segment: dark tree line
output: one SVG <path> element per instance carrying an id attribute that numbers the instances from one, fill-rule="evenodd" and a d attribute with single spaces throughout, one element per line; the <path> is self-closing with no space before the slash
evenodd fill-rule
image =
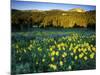
<path id="1" fill-rule="evenodd" d="M 58 10 L 42 11 L 35 10 L 27 11 L 16 10 L 12 10 L 11 22 L 12 24 L 12 30 L 20 30 L 27 29 L 27 30 L 31 28 L 36 26 L 39 27 L 45 27 L 43 28 L 48 27 L 52 27 L 50 26 L 57 27 L 67 28 L 78 27 L 84 27 L 91 28 L 95 28 L 96 24 L 96 11 L 94 10 L 95 11 L 80 12 L 74 12 L 66 11 Z"/>

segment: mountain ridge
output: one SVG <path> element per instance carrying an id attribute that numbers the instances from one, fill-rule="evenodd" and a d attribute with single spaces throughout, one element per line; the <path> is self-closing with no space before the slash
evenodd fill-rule
<path id="1" fill-rule="evenodd" d="M 85 10 L 81 8 L 73 8 L 71 9 L 65 10 L 57 9 L 45 10 L 31 9 L 33 10 L 19 10 L 20 11 L 29 11 L 34 12 L 38 12 L 51 11 L 58 11 L 71 12 L 88 12 Z M 15 11 L 15 10 L 18 11 L 18 10 L 19 9 L 11 9 Z M 88 11 L 92 11 L 93 10 L 88 10 Z"/>

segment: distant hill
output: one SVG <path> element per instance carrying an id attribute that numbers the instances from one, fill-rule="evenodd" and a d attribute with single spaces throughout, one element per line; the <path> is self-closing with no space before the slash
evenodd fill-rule
<path id="1" fill-rule="evenodd" d="M 39 26 L 40 27 L 52 27 L 50 26 L 57 27 L 69 28 L 76 27 L 90 27 L 95 28 L 96 24 L 96 10 L 93 10 L 87 11 L 83 9 L 79 8 L 73 8 L 75 9 L 65 10 L 54 9 L 50 10 L 20 10 L 12 9 L 12 15 L 11 13 L 12 17 L 11 15 L 12 23 L 11 21 L 12 25 L 12 29 L 21 29 L 21 30 L 25 28 L 31 28 L 35 25 Z"/>
<path id="2" fill-rule="evenodd" d="M 47 10 L 39 10 L 35 9 L 31 10 L 24 10 L 12 9 L 12 12 L 20 11 L 27 12 L 63 12 L 61 13 L 66 12 L 90 12 L 88 11 L 87 11 L 81 8 L 72 8 L 74 9 L 64 10 L 57 9 Z M 94 10 L 89 10 L 92 11 L 96 11 Z"/>
<path id="3" fill-rule="evenodd" d="M 79 8 L 74 8 L 67 11 L 74 12 L 87 12 L 83 9 Z"/>

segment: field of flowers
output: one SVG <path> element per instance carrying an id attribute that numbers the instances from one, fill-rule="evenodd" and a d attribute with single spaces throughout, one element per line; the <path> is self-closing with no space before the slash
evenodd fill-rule
<path id="1" fill-rule="evenodd" d="M 18 74 L 19 73 L 35 73 L 48 72 L 67 71 L 80 70 L 95 69 L 96 67 L 96 41 L 96 36 L 95 31 L 84 28 L 76 28 L 72 29 L 57 29 L 34 29 L 33 31 L 25 32 L 12 32 L 12 40 L 11 49 L 12 49 L 11 53 L 12 61 L 11 59 L 12 65 L 11 64 L 12 73 Z"/>

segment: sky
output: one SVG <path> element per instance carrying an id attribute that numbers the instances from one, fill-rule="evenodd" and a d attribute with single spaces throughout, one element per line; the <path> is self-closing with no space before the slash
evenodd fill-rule
<path id="1" fill-rule="evenodd" d="M 42 2 L 38 2 L 24 1 L 18 1 L 12 0 L 11 7 L 12 9 L 25 10 L 34 10 L 32 9 L 39 10 L 49 10 L 54 9 L 67 10 L 74 8 L 81 8 L 87 11 L 91 10 L 95 10 L 97 8 L 95 6 L 85 5 L 81 5 L 69 4 L 55 3 L 50 3 Z"/>

